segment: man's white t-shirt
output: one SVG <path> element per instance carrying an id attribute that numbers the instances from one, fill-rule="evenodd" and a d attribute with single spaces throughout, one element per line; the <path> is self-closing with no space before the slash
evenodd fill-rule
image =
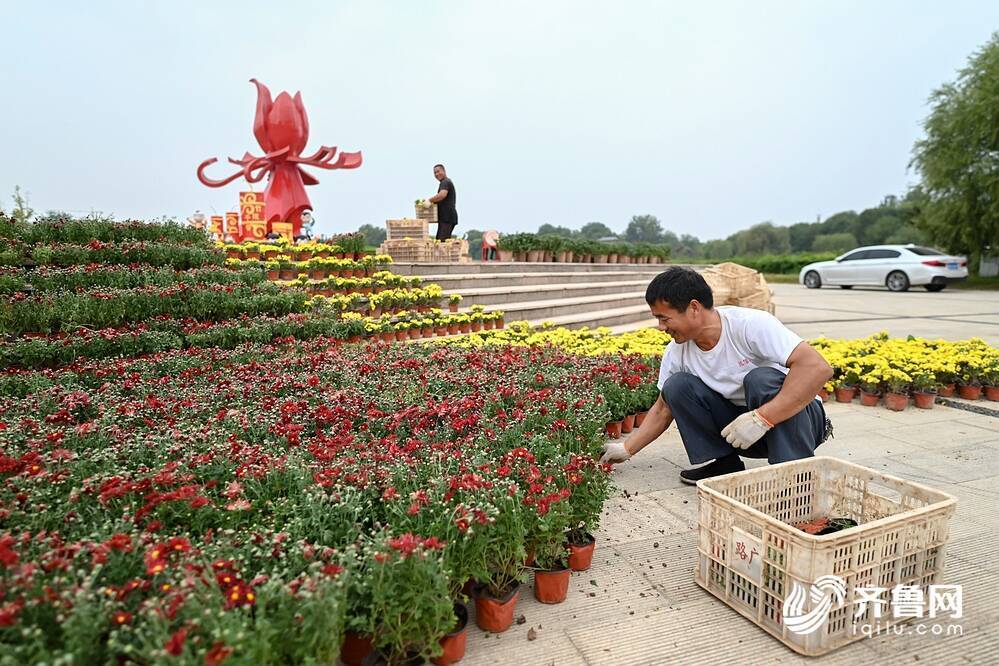
<path id="1" fill-rule="evenodd" d="M 658 385 L 660 390 L 671 375 L 678 372 L 688 372 L 700 378 L 707 386 L 733 403 L 742 406 L 746 404 L 743 383 L 745 377 L 753 368 L 770 367 L 787 374 L 787 358 L 803 340 L 786 327 L 774 316 L 761 310 L 732 306 L 720 306 L 715 309 L 720 314 L 722 330 L 719 342 L 711 349 L 703 352 L 692 340 L 681 344 L 671 341 L 666 347 L 659 372 Z"/>

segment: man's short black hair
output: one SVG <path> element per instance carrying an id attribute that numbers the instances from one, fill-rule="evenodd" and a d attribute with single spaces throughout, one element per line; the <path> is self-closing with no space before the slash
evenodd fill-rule
<path id="1" fill-rule="evenodd" d="M 434 166 L 435 170 L 438 166 L 439 167 L 443 170 L 446 171 L 446 169 L 444 165 L 442 164 L 435 164 Z"/>
<path id="2" fill-rule="evenodd" d="M 651 306 L 661 300 L 677 311 L 684 313 L 692 300 L 696 299 L 700 304 L 709 309 L 713 308 L 713 295 L 710 287 L 701 274 L 691 269 L 680 267 L 672 267 L 653 278 L 646 291 L 646 301 Z"/>

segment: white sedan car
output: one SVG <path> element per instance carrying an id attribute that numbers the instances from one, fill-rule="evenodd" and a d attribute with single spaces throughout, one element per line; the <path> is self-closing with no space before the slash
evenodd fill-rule
<path id="1" fill-rule="evenodd" d="M 923 286 L 927 291 L 936 292 L 941 291 L 950 283 L 966 280 L 968 275 L 967 260 L 964 256 L 952 256 L 932 248 L 913 245 L 879 245 L 858 248 L 833 260 L 809 264 L 802 268 L 799 275 L 799 282 L 809 288 L 819 288 L 825 285 L 837 285 L 846 290 L 854 286 L 886 286 L 889 290 L 899 292 L 908 290 L 910 286 Z"/>

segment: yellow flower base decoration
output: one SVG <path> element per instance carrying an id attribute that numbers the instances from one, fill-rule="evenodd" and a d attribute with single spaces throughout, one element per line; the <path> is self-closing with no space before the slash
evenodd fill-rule
<path id="1" fill-rule="evenodd" d="M 862 384 L 902 393 L 912 388 L 926 390 L 954 382 L 999 385 L 999 350 L 976 338 L 958 342 L 917 338 L 890 338 L 885 331 L 868 338 L 849 340 L 818 338 L 810 342 L 836 371 L 835 379 L 825 386 L 830 391 L 836 386 Z M 547 324 L 533 328 L 525 321 L 510 322 L 505 329 L 478 332 L 458 337 L 437 339 L 433 343 L 472 348 L 495 345 L 536 346 L 553 345 L 568 353 L 584 355 L 619 354 L 637 354 L 645 356 L 661 356 L 670 339 L 670 335 L 653 328 L 645 328 L 617 335 L 612 334 L 609 328 L 568 329 Z"/>

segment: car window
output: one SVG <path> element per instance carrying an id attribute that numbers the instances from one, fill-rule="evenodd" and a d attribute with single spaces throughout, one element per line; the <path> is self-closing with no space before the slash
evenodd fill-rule
<path id="1" fill-rule="evenodd" d="M 872 259 L 876 259 L 897 258 L 901 256 L 900 251 L 885 249 L 876 249 L 870 251 L 868 256 L 865 258 Z"/>
<path id="2" fill-rule="evenodd" d="M 870 250 L 860 250 L 851 253 L 845 256 L 841 261 L 853 261 L 858 260 L 870 258 L 869 257 Z"/>
<path id="3" fill-rule="evenodd" d="M 946 255 L 946 253 L 933 248 L 918 246 L 913 246 L 905 248 L 909 251 L 917 255 L 924 256 L 937 256 Z"/>

